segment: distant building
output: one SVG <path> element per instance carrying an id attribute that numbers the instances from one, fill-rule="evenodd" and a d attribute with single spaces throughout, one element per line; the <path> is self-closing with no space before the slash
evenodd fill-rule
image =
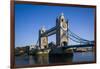
<path id="1" fill-rule="evenodd" d="M 29 46 L 25 46 L 23 47 L 16 47 L 15 50 L 15 55 L 18 55 L 29 54 Z"/>

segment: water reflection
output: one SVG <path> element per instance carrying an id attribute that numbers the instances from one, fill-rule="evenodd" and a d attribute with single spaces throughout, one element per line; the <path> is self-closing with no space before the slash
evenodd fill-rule
<path id="1" fill-rule="evenodd" d="M 70 56 L 66 54 L 58 54 L 60 55 L 56 54 L 56 55 L 51 54 L 50 56 L 49 54 L 49 62 L 52 63 L 72 63 L 73 55 L 71 54 Z"/>
<path id="2" fill-rule="evenodd" d="M 33 56 L 29 56 L 29 64 L 35 64 L 35 58 Z M 34 59 L 34 60 L 33 61 L 33 59 Z"/>
<path id="3" fill-rule="evenodd" d="M 49 59 L 48 54 L 44 55 L 38 55 L 36 56 L 37 58 L 37 62 L 36 60 L 37 64 L 48 64 L 49 63 Z"/>

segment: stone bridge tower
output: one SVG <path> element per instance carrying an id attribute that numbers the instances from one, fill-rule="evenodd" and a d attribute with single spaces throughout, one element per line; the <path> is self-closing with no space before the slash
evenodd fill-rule
<path id="1" fill-rule="evenodd" d="M 66 22 L 63 12 L 56 20 L 57 31 L 56 32 L 56 45 L 59 46 L 64 46 L 68 44 L 68 38 L 66 32 L 68 29 L 68 19 Z"/>
<path id="2" fill-rule="evenodd" d="M 48 36 L 46 34 L 41 36 L 41 34 L 43 34 L 46 30 L 43 26 L 39 31 L 39 47 L 42 49 L 48 48 Z"/>

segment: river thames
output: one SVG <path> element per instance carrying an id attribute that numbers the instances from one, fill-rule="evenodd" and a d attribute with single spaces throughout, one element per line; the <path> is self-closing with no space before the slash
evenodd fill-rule
<path id="1" fill-rule="evenodd" d="M 16 65 L 29 65 L 30 63 L 30 65 L 34 64 L 32 65 L 39 64 L 47 64 L 60 63 L 70 63 L 68 62 L 72 63 L 85 62 L 91 62 L 95 61 L 95 57 L 94 52 L 74 52 L 72 57 L 69 57 L 65 55 L 63 56 L 59 56 L 55 55 L 55 57 L 53 56 L 45 55 L 31 56 L 17 56 L 15 57 L 15 61 Z"/>

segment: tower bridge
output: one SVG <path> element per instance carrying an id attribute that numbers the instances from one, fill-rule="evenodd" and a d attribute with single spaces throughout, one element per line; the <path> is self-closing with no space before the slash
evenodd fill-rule
<path id="1" fill-rule="evenodd" d="M 47 31 L 45 27 L 42 27 L 39 31 L 39 40 L 37 41 L 37 45 L 39 42 L 39 44 L 40 49 L 48 49 L 48 37 L 52 35 L 56 34 L 56 48 L 59 47 L 63 48 L 61 47 L 66 48 L 70 48 L 77 47 L 75 48 L 82 47 L 90 47 L 94 46 L 94 41 L 90 41 L 82 38 L 71 31 L 68 26 L 68 21 L 69 20 L 65 19 L 63 12 L 58 18 L 57 16 L 56 22 L 56 26 L 52 27 L 52 28 L 48 30 Z M 80 43 L 80 45 L 68 45 L 69 41 L 70 40 L 71 40 L 77 43 Z"/>
<path id="2" fill-rule="evenodd" d="M 48 37 L 54 34 L 56 34 L 56 46 L 63 46 L 68 44 L 68 37 L 66 37 L 66 32 L 65 34 L 63 30 L 64 30 L 67 31 L 68 29 L 68 23 L 67 22 L 69 21 L 65 20 L 64 14 L 63 16 L 63 12 L 56 20 L 56 26 L 48 30 L 46 30 L 43 26 L 43 28 L 39 30 L 39 45 L 41 49 L 49 47 L 48 46 Z M 62 31 L 61 26 L 63 29 Z M 62 37 L 62 38 L 61 39 L 61 37 Z"/>

